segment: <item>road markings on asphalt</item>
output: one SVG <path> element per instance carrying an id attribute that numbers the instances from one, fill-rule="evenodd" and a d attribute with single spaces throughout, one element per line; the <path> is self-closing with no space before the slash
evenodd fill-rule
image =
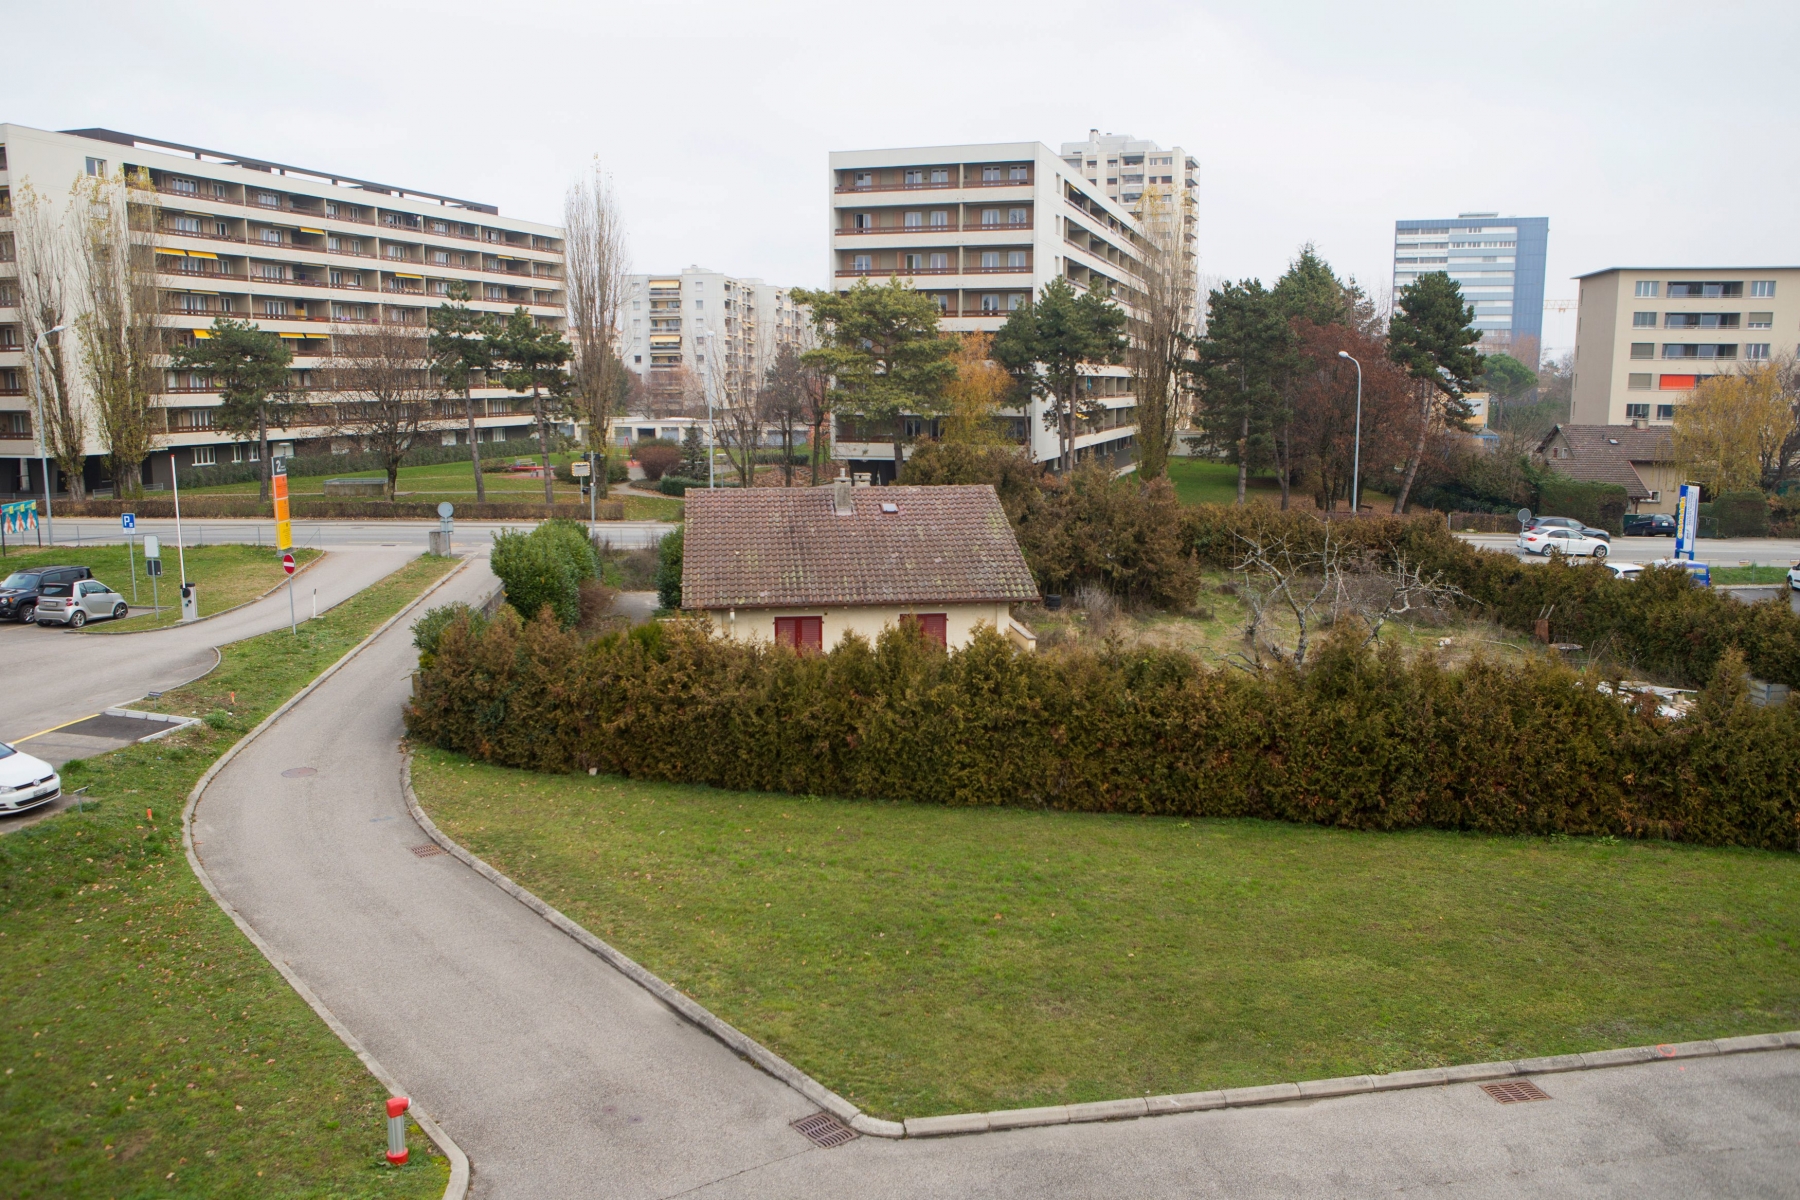
<path id="1" fill-rule="evenodd" d="M 15 740 L 12 744 L 16 745 L 45 735 L 89 719 L 100 714 L 96 713 L 86 715 L 58 725 Z"/>

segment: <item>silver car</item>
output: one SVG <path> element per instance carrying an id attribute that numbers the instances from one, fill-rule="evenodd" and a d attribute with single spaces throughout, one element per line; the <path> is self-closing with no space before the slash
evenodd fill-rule
<path id="1" fill-rule="evenodd" d="M 129 606 L 119 594 L 97 579 L 86 579 L 68 583 L 44 584 L 37 603 L 35 620 L 38 625 L 60 624 L 79 629 L 91 619 L 122 618 L 128 615 Z"/>

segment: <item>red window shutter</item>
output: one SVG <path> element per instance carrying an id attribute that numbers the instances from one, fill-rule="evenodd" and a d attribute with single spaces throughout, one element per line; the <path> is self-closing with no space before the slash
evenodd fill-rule
<path id="1" fill-rule="evenodd" d="M 800 650 L 822 651 L 822 617 L 813 617 L 801 617 L 793 619 L 797 622 L 797 645 Z"/>
<path id="2" fill-rule="evenodd" d="M 923 634 L 928 638 L 933 639 L 941 646 L 947 646 L 947 614 L 919 614 L 917 619 Z"/>
<path id="3" fill-rule="evenodd" d="M 776 644 L 799 648 L 799 618 L 791 617 L 776 617 L 775 622 L 775 640 Z"/>

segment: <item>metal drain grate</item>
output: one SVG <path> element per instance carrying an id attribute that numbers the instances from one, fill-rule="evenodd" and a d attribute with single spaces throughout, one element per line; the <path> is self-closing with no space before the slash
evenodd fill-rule
<path id="1" fill-rule="evenodd" d="M 1515 1081 L 1513 1082 L 1481 1084 L 1481 1089 L 1486 1092 L 1499 1103 L 1505 1104 L 1530 1101 L 1549 1100 L 1550 1096 L 1533 1083 L 1528 1081 Z"/>
<path id="2" fill-rule="evenodd" d="M 280 774 L 286 778 L 299 778 L 312 776 L 317 774 L 317 769 L 309 766 L 302 766 L 285 770 Z"/>
<path id="3" fill-rule="evenodd" d="M 821 1111 L 791 1123 L 793 1127 L 822 1148 L 835 1148 L 857 1138 L 858 1134 L 829 1113 Z"/>
<path id="4" fill-rule="evenodd" d="M 436 843 L 429 843 L 411 847 L 411 852 L 416 856 L 421 858 L 444 854 L 444 849 Z"/>

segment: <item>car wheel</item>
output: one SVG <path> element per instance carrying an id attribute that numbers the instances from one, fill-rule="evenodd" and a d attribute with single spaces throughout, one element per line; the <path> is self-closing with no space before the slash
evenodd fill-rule
<path id="1" fill-rule="evenodd" d="M 18 611 L 18 619 L 20 623 L 29 625 L 35 623 L 36 613 L 36 608 L 35 604 L 23 604 Z"/>
<path id="2" fill-rule="evenodd" d="M 1592 551 L 1592 556 L 1598 561 L 1604 561 L 1608 554 L 1608 550 L 1605 544 L 1597 544 Z"/>
<path id="3" fill-rule="evenodd" d="M 71 627 L 79 629 L 84 626 L 87 620 L 87 615 L 84 610 L 77 609 L 69 615 L 68 623 Z"/>
<path id="4" fill-rule="evenodd" d="M 113 619 L 122 619 L 126 617 L 128 613 L 128 605 L 122 602 L 113 609 L 112 615 Z"/>

